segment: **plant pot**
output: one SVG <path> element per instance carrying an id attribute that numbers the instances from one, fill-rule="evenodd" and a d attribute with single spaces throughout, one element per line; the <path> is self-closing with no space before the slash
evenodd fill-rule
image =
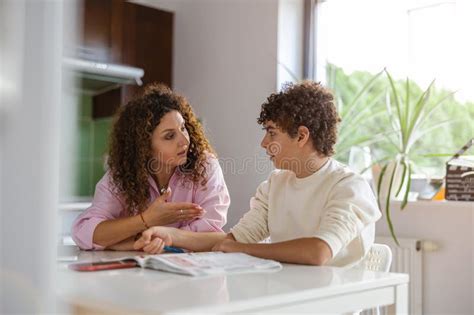
<path id="1" fill-rule="evenodd" d="M 374 186 L 376 189 L 380 186 L 379 190 L 378 199 L 380 205 L 382 209 L 385 209 L 388 195 L 390 191 L 390 200 L 403 200 L 403 199 L 408 188 L 408 173 L 406 170 L 404 174 L 404 166 L 401 159 L 396 159 L 389 162 L 383 174 L 380 183 L 381 169 L 373 169 Z"/>

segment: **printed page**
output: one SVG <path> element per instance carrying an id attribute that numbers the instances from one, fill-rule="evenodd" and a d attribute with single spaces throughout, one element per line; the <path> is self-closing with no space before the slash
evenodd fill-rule
<path id="1" fill-rule="evenodd" d="M 154 255 L 146 257 L 145 267 L 155 269 L 172 272 L 191 275 L 195 276 L 230 273 L 255 272 L 270 270 L 280 270 L 282 267 L 280 263 L 272 260 L 262 259 L 241 253 L 204 252 L 199 253 L 171 254 Z"/>

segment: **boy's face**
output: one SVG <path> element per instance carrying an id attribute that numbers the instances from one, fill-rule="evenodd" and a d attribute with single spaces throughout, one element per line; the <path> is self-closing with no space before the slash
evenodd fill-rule
<path id="1" fill-rule="evenodd" d="M 263 129 L 267 132 L 262 140 L 261 145 L 266 151 L 276 168 L 290 170 L 296 172 L 297 168 L 301 166 L 298 157 L 299 150 L 298 143 L 298 137 L 292 138 L 287 133 L 283 131 L 272 121 L 268 121 L 264 123 Z"/>

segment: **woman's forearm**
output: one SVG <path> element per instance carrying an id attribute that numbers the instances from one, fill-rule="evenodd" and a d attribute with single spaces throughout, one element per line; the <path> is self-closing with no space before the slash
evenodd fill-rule
<path id="1" fill-rule="evenodd" d="M 93 236 L 93 243 L 102 246 L 109 247 L 131 237 L 133 237 L 138 233 L 142 232 L 145 228 L 144 224 L 139 215 L 125 218 L 104 221 L 98 224 L 94 231 Z"/>
<path id="2" fill-rule="evenodd" d="M 133 245 L 135 241 L 136 236 L 133 236 L 113 245 L 106 247 L 106 249 L 108 249 L 118 251 L 134 251 Z"/>

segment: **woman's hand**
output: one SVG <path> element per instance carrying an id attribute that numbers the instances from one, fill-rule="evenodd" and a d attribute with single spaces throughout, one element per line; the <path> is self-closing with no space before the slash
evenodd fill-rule
<path id="1" fill-rule="evenodd" d="M 164 227 L 151 227 L 142 233 L 141 237 L 132 245 L 135 250 L 141 250 L 148 253 L 153 254 L 157 254 L 162 252 L 165 245 L 168 246 L 172 245 L 172 237 L 174 228 Z"/>
<path id="2" fill-rule="evenodd" d="M 188 202 L 166 202 L 166 199 L 171 195 L 171 189 L 169 189 L 162 195 L 156 198 L 154 202 L 144 211 L 143 216 L 146 223 L 151 226 L 156 226 L 167 225 L 178 222 L 191 220 L 202 217 L 205 213 L 205 210 L 196 204 Z"/>

